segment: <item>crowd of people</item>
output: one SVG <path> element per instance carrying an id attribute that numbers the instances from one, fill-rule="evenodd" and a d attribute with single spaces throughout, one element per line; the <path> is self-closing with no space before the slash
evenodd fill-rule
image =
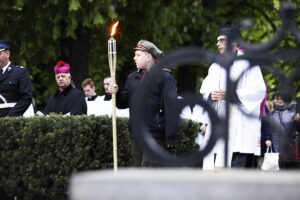
<path id="1" fill-rule="evenodd" d="M 239 76 L 239 80 L 236 90 L 236 104 L 231 104 L 229 108 L 228 163 L 224 163 L 224 140 L 219 139 L 214 148 L 203 160 L 203 169 L 212 169 L 221 168 L 225 166 L 240 168 L 254 168 L 258 165 L 257 160 L 266 151 L 266 147 L 272 147 L 275 152 L 281 152 L 280 145 L 280 139 L 283 133 L 292 131 L 290 146 L 294 156 L 281 156 L 281 167 L 290 167 L 290 160 L 299 160 L 298 135 L 300 116 L 292 97 L 277 95 L 273 104 L 266 100 L 266 86 L 259 66 L 252 67 L 247 60 L 234 60 L 230 65 L 230 80 L 236 80 Z M 140 40 L 134 48 L 134 60 L 137 70 L 128 75 L 124 88 L 119 89 L 117 85 L 112 85 L 110 77 L 105 77 L 103 83 L 105 94 L 101 96 L 96 95 L 96 87 L 92 79 L 85 79 L 82 83 L 82 91 L 73 86 L 70 71 L 71 66 L 63 61 L 58 61 L 54 68 L 55 79 L 58 89 L 49 97 L 43 114 L 57 113 L 65 116 L 85 114 L 92 115 L 106 115 L 111 116 L 111 94 L 116 93 L 117 116 L 124 117 L 129 117 L 129 131 L 131 135 L 134 166 L 155 166 L 159 165 L 142 150 L 132 130 L 133 123 L 130 117 L 132 113 L 134 94 L 141 85 L 148 72 L 163 55 L 163 51 L 150 41 Z M 15 116 L 30 116 L 35 114 L 32 110 L 32 90 L 28 70 L 24 67 L 13 64 L 10 60 L 10 45 L 8 41 L 0 40 L 0 117 Z M 166 150 L 173 148 L 176 136 L 176 130 L 171 117 L 174 113 L 168 102 L 178 100 L 176 82 L 170 69 L 166 67 L 161 71 L 161 76 L 147 95 L 148 99 L 145 103 L 145 120 L 150 132 L 156 143 L 162 145 Z M 228 98 L 226 91 L 226 69 L 218 63 L 213 63 L 210 67 L 200 89 L 200 93 L 203 97 L 215 110 L 219 116 L 224 118 L 226 113 L 226 98 Z M 210 119 L 205 110 L 196 104 L 191 107 L 184 108 L 180 117 L 191 119 L 199 123 L 199 132 L 196 141 L 202 150 L 210 137 L 212 129 Z M 240 56 L 245 53 L 239 48 L 238 38 L 240 35 L 238 29 L 232 25 L 220 26 L 217 38 L 217 47 L 220 54 L 230 53 L 235 56 Z M 271 117 L 277 126 L 261 120 L 265 116 Z M 253 116 L 250 119 L 245 113 Z"/>

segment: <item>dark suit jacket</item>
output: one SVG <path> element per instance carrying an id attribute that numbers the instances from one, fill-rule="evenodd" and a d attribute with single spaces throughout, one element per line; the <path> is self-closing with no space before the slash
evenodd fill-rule
<path id="1" fill-rule="evenodd" d="M 57 91 L 50 96 L 47 102 L 47 104 L 44 111 L 45 115 L 48 115 L 49 113 L 66 114 L 70 112 L 71 115 L 74 115 L 87 114 L 87 106 L 83 92 L 78 89 L 74 88 L 70 85 L 66 89 L 65 88 L 63 92 Z"/>

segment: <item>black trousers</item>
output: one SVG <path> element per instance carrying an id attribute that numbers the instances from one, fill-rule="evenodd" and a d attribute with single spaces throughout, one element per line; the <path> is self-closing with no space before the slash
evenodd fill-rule
<path id="1" fill-rule="evenodd" d="M 233 168 L 257 168 L 257 157 L 253 154 L 248 154 L 244 153 L 234 152 L 232 157 L 231 166 Z"/>
<path id="2" fill-rule="evenodd" d="M 140 167 L 142 166 L 143 154 L 142 148 L 140 146 L 137 141 L 132 139 L 131 142 L 132 151 L 133 161 L 133 167 Z"/>
<path id="3" fill-rule="evenodd" d="M 132 147 L 133 163 L 133 167 L 161 167 L 161 165 L 157 162 L 155 160 L 151 159 L 149 155 L 144 152 L 142 148 L 136 140 L 132 139 Z M 155 142 L 163 148 L 164 144 L 164 140 L 161 138 L 154 138 Z"/>

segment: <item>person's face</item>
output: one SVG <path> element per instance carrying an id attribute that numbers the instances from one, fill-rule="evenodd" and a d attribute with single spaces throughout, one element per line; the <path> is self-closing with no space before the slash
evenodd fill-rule
<path id="1" fill-rule="evenodd" d="M 226 47 L 227 37 L 225 35 L 221 35 L 217 37 L 217 43 L 216 43 L 219 53 L 221 53 L 221 54 L 225 52 L 226 51 Z M 235 52 L 237 48 L 237 44 L 238 43 L 234 42 L 232 44 L 232 51 Z"/>
<path id="2" fill-rule="evenodd" d="M 86 85 L 83 89 L 85 96 L 89 98 L 90 97 L 94 96 L 95 94 L 95 87 L 93 86 L 91 87 L 90 85 Z"/>
<path id="3" fill-rule="evenodd" d="M 135 51 L 135 55 L 133 59 L 134 59 L 137 69 L 147 69 L 149 66 L 149 64 L 151 60 L 151 56 L 148 52 L 137 50 Z"/>
<path id="4" fill-rule="evenodd" d="M 57 84 L 59 88 L 63 89 L 69 86 L 71 82 L 71 76 L 69 74 L 61 73 L 60 74 L 56 74 L 55 76 Z"/>
<path id="5" fill-rule="evenodd" d="M 10 51 L 6 50 L 2 51 L 0 51 L 0 66 L 1 68 L 5 66 L 9 61 L 10 53 Z"/>
<path id="6" fill-rule="evenodd" d="M 224 35 L 220 35 L 222 36 L 218 36 L 217 39 L 217 45 L 216 43 L 218 50 L 221 54 L 225 52 L 226 48 L 226 36 Z"/>
<path id="7" fill-rule="evenodd" d="M 111 78 L 106 78 L 105 80 L 104 78 L 103 84 L 105 92 L 105 93 L 109 93 L 109 87 L 112 82 Z"/>
<path id="8" fill-rule="evenodd" d="M 281 106 L 285 105 L 285 103 L 284 101 L 281 97 L 277 97 L 276 101 L 276 105 Z"/>

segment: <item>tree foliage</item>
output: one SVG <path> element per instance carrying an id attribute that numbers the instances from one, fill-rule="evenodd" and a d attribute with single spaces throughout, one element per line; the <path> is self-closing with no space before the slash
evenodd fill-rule
<path id="1" fill-rule="evenodd" d="M 117 79 L 120 86 L 124 84 L 127 74 L 136 69 L 132 60 L 133 54 L 132 47 L 142 38 L 152 41 L 167 52 L 186 46 L 198 46 L 215 52 L 216 29 L 219 25 L 227 21 L 231 21 L 238 24 L 245 19 L 250 19 L 254 25 L 250 29 L 241 31 L 245 40 L 252 43 L 264 42 L 272 37 L 280 24 L 279 10 L 282 0 L 263 1 L 257 0 L 171 0 L 161 1 L 157 0 L 147 1 L 122 0 L 69 0 L 65 1 L 53 0 L 44 1 L 34 0 L 1 0 L 0 5 L 0 38 L 7 39 L 14 42 L 14 47 L 12 53 L 14 62 L 28 67 L 33 84 L 34 96 L 39 109 L 43 109 L 48 96 L 56 89 L 52 68 L 60 58 L 71 64 L 73 78 L 78 88 L 84 78 L 90 77 L 95 80 L 98 93 L 102 93 L 102 79 L 109 74 L 107 55 L 107 41 L 112 23 L 119 19 L 120 22 L 116 38 L 118 51 L 117 70 Z M 178 68 L 175 72 L 179 90 L 189 89 L 198 92 L 201 82 L 207 73 L 209 63 L 202 64 L 183 69 Z M 280 49 L 299 46 L 291 36 L 287 35 L 274 49 Z M 279 83 L 273 75 L 266 72 L 265 79 L 272 93 L 277 90 Z M 294 67 L 295 63 L 277 63 L 276 66 L 282 69 L 287 75 Z M 300 83 L 295 83 L 295 88 L 298 92 Z M 300 0 L 292 0 L 295 4 L 299 6 Z M 297 16 L 297 23 L 299 28 L 300 17 Z M 191 77 L 189 83 L 185 80 L 187 76 Z"/>

